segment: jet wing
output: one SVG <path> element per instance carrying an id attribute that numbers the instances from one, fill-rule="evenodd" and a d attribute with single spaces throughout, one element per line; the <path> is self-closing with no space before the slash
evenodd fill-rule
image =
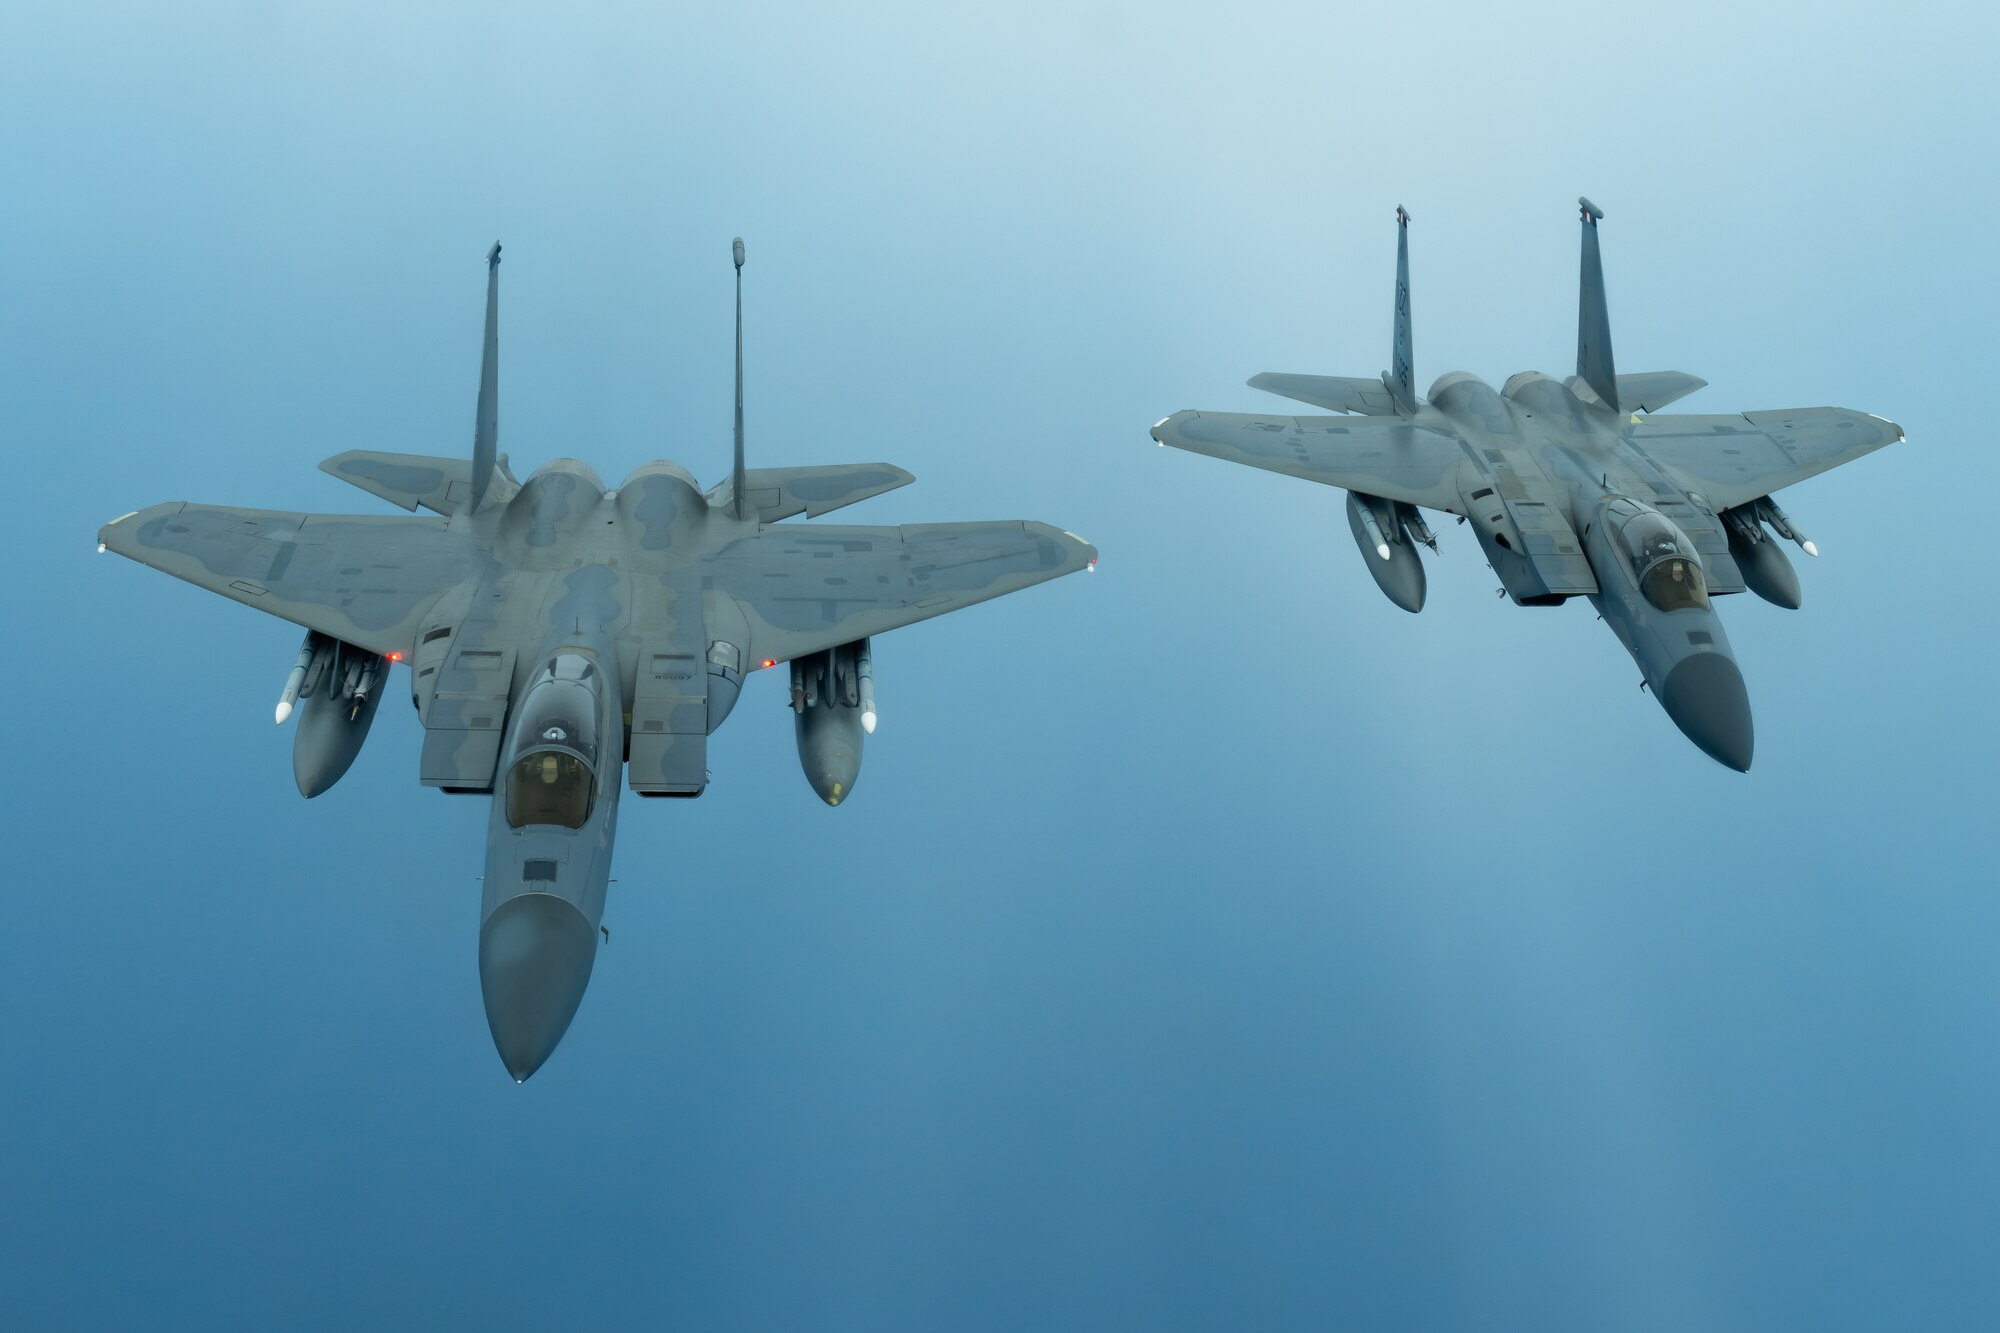
<path id="1" fill-rule="evenodd" d="M 423 614 L 440 593 L 474 576 L 480 553 L 467 536 L 448 532 L 444 519 L 400 516 L 327 516 L 169 502 L 116 519 L 97 534 L 104 548 L 275 616 L 379 653 L 409 652 Z"/>
<path id="2" fill-rule="evenodd" d="M 1467 456 L 1456 436 L 1391 417 L 1294 417 L 1182 411 L 1158 423 L 1150 434 L 1161 444 L 1347 489 L 1446 511 L 1460 504 L 1456 472 Z"/>
<path id="3" fill-rule="evenodd" d="M 778 526 L 725 547 L 709 560 L 714 588 L 737 602 L 749 625 L 752 661 L 792 659 L 943 614 L 1089 567 L 1096 560 L 1095 548 L 1073 535 L 1038 522 L 1008 521 L 894 527 Z"/>
<path id="4" fill-rule="evenodd" d="M 1654 415 L 1626 428 L 1624 439 L 1640 452 L 1679 474 L 1717 510 L 1757 499 L 1905 438 L 1900 425 L 1866 413 L 1825 407 L 1755 412 L 1734 416 Z"/>

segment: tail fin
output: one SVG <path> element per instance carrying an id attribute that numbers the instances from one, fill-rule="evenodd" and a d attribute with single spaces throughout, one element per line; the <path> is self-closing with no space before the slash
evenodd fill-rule
<path id="1" fill-rule="evenodd" d="M 732 501 L 734 518 L 741 519 L 749 517 L 746 502 L 747 485 L 745 459 L 743 380 L 743 360 L 742 271 L 745 260 L 744 241 L 739 237 L 734 239 L 732 245 L 736 290 L 736 335 L 734 429 L 734 462 L 732 478 Z"/>
<path id="2" fill-rule="evenodd" d="M 1396 213 L 1399 228 L 1394 328 L 1391 370 L 1381 378 L 1393 397 L 1397 410 L 1404 415 L 1412 415 L 1416 407 L 1413 379 L 1413 361 L 1407 232 L 1410 216 L 1399 204 Z"/>
<path id="3" fill-rule="evenodd" d="M 1620 407 L 1596 222 L 1604 217 L 1604 213 L 1586 198 L 1579 198 L 1582 232 L 1577 358 L 1577 374 L 1614 412 Z"/>
<path id="4" fill-rule="evenodd" d="M 469 511 L 477 511 L 485 497 L 494 470 L 497 446 L 497 325 L 498 271 L 502 246 L 496 240 L 487 256 L 489 273 L 487 291 L 481 371 L 477 402 Z"/>

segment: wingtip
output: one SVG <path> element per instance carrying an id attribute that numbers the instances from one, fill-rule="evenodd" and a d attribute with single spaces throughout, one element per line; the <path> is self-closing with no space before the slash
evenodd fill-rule
<path id="1" fill-rule="evenodd" d="M 1047 535 L 1068 551 L 1074 562 L 1071 572 L 1075 569 L 1094 571 L 1098 558 L 1098 550 L 1092 543 L 1072 531 L 1056 528 L 1051 524 L 1032 522 L 1028 526 Z"/>
<path id="2" fill-rule="evenodd" d="M 121 515 L 102 525 L 97 532 L 97 545 L 99 553 L 103 553 L 107 548 L 115 529 L 137 518 L 142 514 L 156 510 L 161 511 L 185 507 L 185 501 L 171 501 L 163 504 L 152 506 L 147 510 L 134 510 Z"/>
<path id="3" fill-rule="evenodd" d="M 1148 435 L 1158 444 L 1163 445 L 1167 443 L 1167 433 L 1179 421 L 1194 414 L 1188 410 L 1182 410 L 1162 418 L 1151 427 Z"/>

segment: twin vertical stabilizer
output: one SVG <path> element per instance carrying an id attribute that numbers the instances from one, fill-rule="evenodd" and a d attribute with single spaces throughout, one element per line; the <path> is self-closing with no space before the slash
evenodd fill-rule
<path id="1" fill-rule="evenodd" d="M 488 252 L 487 261 L 489 268 L 481 370 L 477 402 L 469 511 L 477 511 L 485 499 L 495 466 L 497 445 L 497 334 L 498 268 L 502 247 L 497 240 Z"/>
<path id="2" fill-rule="evenodd" d="M 475 512 L 486 502 L 503 503 L 517 493 L 518 486 L 498 461 L 498 270 L 502 246 L 496 241 L 487 254 L 488 278 L 483 344 L 471 467 L 458 460 L 352 450 L 324 461 L 322 469 L 410 510 L 422 506 L 446 515 Z M 711 504 L 742 520 L 770 523 L 801 514 L 812 518 L 912 482 L 911 473 L 885 463 L 748 470 L 745 455 L 742 271 L 746 255 L 742 238 L 732 241 L 736 300 L 733 470 L 726 494 L 720 483 L 707 494 Z"/>
<path id="3" fill-rule="evenodd" d="M 742 271 L 745 260 L 744 241 L 739 237 L 733 240 L 732 245 L 736 292 L 735 394 L 734 403 L 734 461 L 732 479 L 732 497 L 733 515 L 738 519 L 747 519 L 744 414 L 743 359 Z"/>
<path id="4" fill-rule="evenodd" d="M 1614 364 L 1597 224 L 1605 214 L 1587 199 L 1579 198 L 1582 232 L 1577 361 L 1577 377 L 1615 412 L 1630 407 L 1654 410 L 1705 385 L 1700 379 L 1673 371 L 1625 377 L 1624 394 Z M 1371 380 L 1266 372 L 1250 379 L 1252 386 L 1334 411 L 1413 417 L 1420 406 L 1415 390 L 1408 242 L 1409 212 L 1397 207 L 1398 240 L 1391 369 L 1380 375 L 1380 388 Z"/>
<path id="5" fill-rule="evenodd" d="M 1615 411 L 1620 407 L 1597 227 L 1605 214 L 1586 198 L 1579 198 L 1582 234 L 1577 355 L 1577 374 L 1603 402 Z"/>
<path id="6" fill-rule="evenodd" d="M 1391 370 L 1382 377 L 1394 400 L 1398 413 L 1407 416 L 1415 413 L 1417 399 L 1414 391 L 1413 346 L 1409 285 L 1409 266 L 1407 232 L 1410 216 L 1400 204 L 1396 211 L 1398 226 L 1398 244 Z"/>

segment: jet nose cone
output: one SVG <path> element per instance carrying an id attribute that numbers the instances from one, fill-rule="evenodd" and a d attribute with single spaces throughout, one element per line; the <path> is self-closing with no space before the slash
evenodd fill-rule
<path id="1" fill-rule="evenodd" d="M 1754 735 L 1748 697 L 1740 672 L 1728 655 L 1706 651 L 1683 660 L 1669 672 L 1658 693 L 1662 704 L 1676 725 L 1708 755 L 1736 771 L 1747 771 L 1752 761 Z"/>
<path id="2" fill-rule="evenodd" d="M 564 899 L 551 894 L 529 893 L 502 903 L 483 924 L 480 937 L 479 966 L 485 1009 L 496 1048 L 510 1074 L 520 1083 L 540 1068 L 561 1040 L 581 1001 L 592 970 L 598 934 L 587 919 Z"/>

